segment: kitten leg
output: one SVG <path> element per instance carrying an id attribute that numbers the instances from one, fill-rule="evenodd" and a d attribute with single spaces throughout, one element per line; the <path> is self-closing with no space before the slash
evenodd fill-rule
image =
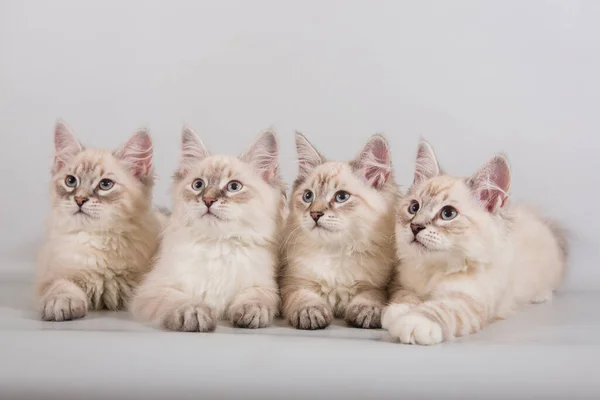
<path id="1" fill-rule="evenodd" d="M 174 287 L 149 285 L 140 287 L 140 288 L 131 305 L 131 310 L 135 317 L 170 330 L 190 332 L 205 332 L 214 331 L 217 325 L 217 321 L 213 311 L 200 299 L 195 298 Z"/>
<path id="2" fill-rule="evenodd" d="M 64 279 L 57 279 L 46 286 L 42 289 L 41 302 L 41 316 L 44 321 L 64 321 L 82 318 L 87 315 L 88 305 L 88 300 L 86 295 L 81 288 L 71 281 Z"/>
<path id="3" fill-rule="evenodd" d="M 298 289 L 284 295 L 283 311 L 292 326 L 298 329 L 311 330 L 326 328 L 330 324 L 333 319 L 333 309 L 316 293 L 307 289 Z"/>
<path id="4" fill-rule="evenodd" d="M 422 300 L 413 291 L 404 289 L 397 289 L 392 294 L 388 306 L 384 310 L 382 314 L 382 327 L 387 330 L 391 322 L 406 314 L 417 305 L 422 303 Z"/>
<path id="5" fill-rule="evenodd" d="M 385 290 L 373 288 L 364 290 L 355 295 L 347 307 L 345 315 L 345 320 L 349 325 L 361 328 L 381 328 L 381 313 L 385 303 L 386 297 Z"/>
<path id="6" fill-rule="evenodd" d="M 393 338 L 398 340 L 402 343 L 426 345 L 437 344 L 455 337 L 463 336 L 477 332 L 486 324 L 487 318 L 485 305 L 466 293 L 456 292 L 440 295 L 415 307 L 408 313 L 390 322 L 387 330 Z"/>
<path id="7" fill-rule="evenodd" d="M 279 306 L 279 296 L 276 289 L 257 287 L 251 287 L 237 294 L 229 307 L 228 312 L 229 317 L 233 325 L 242 328 L 263 328 L 268 326 L 272 323 L 273 317 L 277 314 Z"/>

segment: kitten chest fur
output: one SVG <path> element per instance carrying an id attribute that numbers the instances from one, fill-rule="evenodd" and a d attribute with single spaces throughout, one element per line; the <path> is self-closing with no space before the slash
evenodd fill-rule
<path id="1" fill-rule="evenodd" d="M 207 242 L 191 242 L 177 245 L 170 254 L 178 260 L 175 264 L 167 262 L 161 264 L 170 266 L 171 273 L 175 272 L 179 279 L 182 290 L 196 298 L 201 299 L 214 310 L 218 318 L 225 318 L 227 314 L 227 309 L 236 295 L 245 289 L 258 286 L 276 289 L 274 278 L 274 267 L 275 261 L 270 251 L 266 248 L 246 243 L 237 239 L 224 240 Z"/>

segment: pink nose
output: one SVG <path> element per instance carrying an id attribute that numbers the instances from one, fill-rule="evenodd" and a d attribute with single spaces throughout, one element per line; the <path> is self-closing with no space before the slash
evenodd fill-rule
<path id="1" fill-rule="evenodd" d="M 425 229 L 425 227 L 424 225 L 416 224 L 410 224 L 411 230 L 415 236 L 421 231 Z"/>
<path id="2" fill-rule="evenodd" d="M 216 202 L 216 199 L 214 198 L 203 198 L 203 201 L 206 206 L 206 207 L 210 208 L 210 206 Z"/>
<path id="3" fill-rule="evenodd" d="M 320 211 L 315 211 L 317 212 L 310 212 L 310 215 L 315 222 L 316 223 L 324 214 L 324 213 Z"/>
<path id="4" fill-rule="evenodd" d="M 83 197 L 75 196 L 74 199 L 76 203 L 79 207 L 82 207 L 89 199 L 85 197 Z"/>

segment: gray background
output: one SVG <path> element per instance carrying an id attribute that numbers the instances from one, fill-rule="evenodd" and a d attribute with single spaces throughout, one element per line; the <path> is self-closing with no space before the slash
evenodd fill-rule
<path id="1" fill-rule="evenodd" d="M 169 178 L 177 163 L 180 127 L 189 122 L 215 152 L 238 153 L 262 129 L 273 126 L 280 136 L 282 171 L 289 182 L 295 175 L 293 130 L 301 130 L 330 158 L 346 159 L 354 155 L 370 134 L 383 131 L 390 140 L 399 183 L 406 186 L 411 180 L 416 143 L 421 134 L 434 145 L 444 169 L 457 174 L 470 174 L 495 152 L 506 151 L 513 165 L 513 198 L 537 204 L 544 213 L 565 223 L 573 231 L 573 253 L 568 288 L 591 289 L 600 287 L 598 236 L 598 158 L 600 42 L 600 2 L 592 1 L 191 1 L 32 1 L 0 0 L 0 162 L 4 184 L 0 194 L 2 272 L 31 274 L 35 250 L 41 239 L 48 202 L 47 192 L 52 154 L 52 128 L 57 117 L 64 118 L 87 146 L 116 147 L 138 126 L 150 127 L 156 146 L 155 162 L 160 179 L 155 190 L 156 203 L 169 205 Z"/>

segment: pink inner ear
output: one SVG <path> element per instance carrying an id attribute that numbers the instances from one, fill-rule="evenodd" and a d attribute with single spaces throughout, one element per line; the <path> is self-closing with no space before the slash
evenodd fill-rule
<path id="1" fill-rule="evenodd" d="M 508 197 L 508 193 L 510 188 L 510 169 L 505 158 L 496 156 L 482 168 L 473 180 L 473 189 L 488 212 L 494 212 L 495 210 L 504 206 Z"/>
<path id="2" fill-rule="evenodd" d="M 391 171 L 389 150 L 386 141 L 381 137 L 376 137 L 369 142 L 363 151 L 360 158 L 361 170 L 365 180 L 371 185 L 376 188 L 383 186 L 388 179 Z"/>
<path id="3" fill-rule="evenodd" d="M 121 159 L 125 163 L 136 178 L 141 179 L 147 176 L 151 173 L 153 164 L 153 147 L 151 139 L 147 132 L 141 131 L 133 135 L 125 145 L 120 150 L 115 153 L 116 157 Z"/>

